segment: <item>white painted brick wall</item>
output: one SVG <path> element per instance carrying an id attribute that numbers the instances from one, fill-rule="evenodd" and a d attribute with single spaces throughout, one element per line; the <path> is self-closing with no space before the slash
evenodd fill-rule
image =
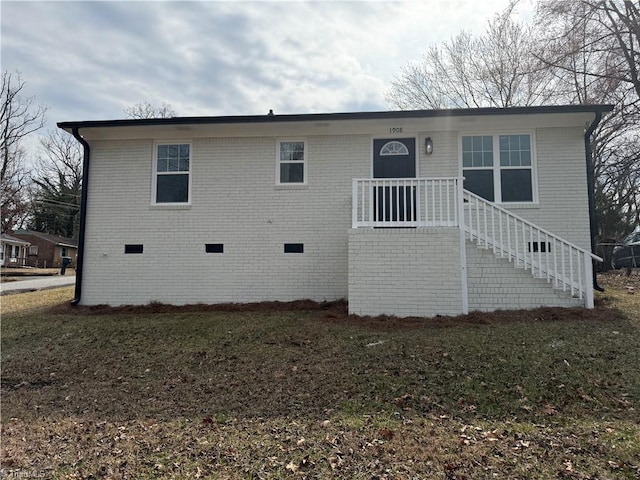
<path id="1" fill-rule="evenodd" d="M 351 224 L 351 178 L 370 176 L 370 136 L 309 137 L 308 142 L 308 186 L 301 188 L 276 187 L 276 138 L 197 139 L 193 141 L 193 164 L 192 206 L 187 210 L 150 207 L 153 145 L 151 140 L 92 143 L 92 161 L 90 171 L 84 282 L 82 304 L 143 304 L 152 301 L 180 304 L 199 302 L 219 302 L 310 299 L 319 300 L 345 298 L 347 294 L 347 234 Z M 283 254 L 283 243 L 304 243 L 304 254 Z M 224 254 L 205 254 L 204 243 L 224 243 Z M 124 254 L 124 244 L 144 244 L 143 255 Z"/>
<path id="2" fill-rule="evenodd" d="M 477 248 L 475 244 L 467 242 L 467 271 L 469 298 L 469 310 L 491 311 L 501 309 L 523 309 L 544 306 L 556 306 L 563 307 L 584 306 L 584 301 L 576 298 L 572 298 L 570 293 L 554 290 L 552 284 L 547 283 L 546 279 L 538 279 L 533 277 L 530 272 L 520 268 L 514 268 L 513 264 L 506 259 L 496 258 L 491 250 Z"/>
<path id="3" fill-rule="evenodd" d="M 420 134 L 417 150 L 419 154 L 419 176 L 424 177 L 456 177 L 460 174 L 458 162 L 458 132 L 454 131 L 437 131 Z M 424 140 L 427 136 L 431 137 L 434 147 L 432 155 L 426 155 L 425 151 Z"/>
<path id="4" fill-rule="evenodd" d="M 518 215 L 585 249 L 590 250 L 590 237 L 584 142 L 584 129 L 580 127 L 568 128 L 537 128 L 536 133 L 537 167 L 538 177 L 539 206 L 511 209 Z"/>
<path id="5" fill-rule="evenodd" d="M 401 317 L 416 316 L 454 315 L 462 312 L 460 256 L 458 251 L 459 233 L 458 228 L 435 228 L 431 229 L 358 229 L 349 231 L 349 313 L 364 315 L 375 315 L 388 314 Z"/>
<path id="6" fill-rule="evenodd" d="M 364 242 L 362 231 L 351 232 L 351 179 L 371 176 L 371 135 L 307 135 L 308 186 L 294 188 L 276 187 L 276 137 L 193 138 L 192 185 L 192 207 L 185 209 L 151 207 L 153 140 L 92 141 L 82 304 L 142 304 L 154 301 L 179 304 L 199 302 L 241 302 L 309 298 L 317 300 L 344 298 L 349 294 L 349 234 L 355 242 Z M 590 246 L 582 128 L 537 128 L 536 133 L 540 206 L 516 209 L 516 213 L 581 246 Z M 454 176 L 459 173 L 458 132 L 433 131 L 416 132 L 420 176 Z M 419 256 L 426 269 L 440 268 L 438 276 L 454 275 L 456 268 L 447 270 L 437 262 L 450 263 L 449 254 L 458 259 L 457 238 L 449 242 L 448 252 Z M 438 291 L 450 307 L 435 313 L 459 313 L 459 287 Z M 430 243 L 439 233 L 412 238 L 407 246 L 419 253 L 436 246 Z M 395 258 L 393 238 L 387 238 L 389 252 L 379 249 L 377 255 L 391 265 Z M 305 254 L 283 254 L 283 243 L 304 243 Z M 144 244 L 144 255 L 124 255 L 124 244 Z M 204 243 L 224 243 L 224 254 L 205 254 Z M 424 139 L 428 134 L 434 141 L 434 155 L 424 155 Z M 429 277 L 425 289 L 446 285 Z M 396 314 L 415 315 L 417 307 L 410 307 Z M 493 122 L 492 130 L 510 127 L 506 117 L 501 126 Z M 376 309 L 387 309 L 390 304 L 380 300 Z M 398 231 L 396 240 L 409 235 L 406 231 Z M 355 266 L 359 260 L 355 251 L 350 247 Z"/>

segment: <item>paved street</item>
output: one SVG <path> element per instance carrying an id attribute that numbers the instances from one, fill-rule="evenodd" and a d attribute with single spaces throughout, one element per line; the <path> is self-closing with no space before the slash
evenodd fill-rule
<path id="1" fill-rule="evenodd" d="M 27 277 L 23 280 L 19 280 L 8 282 L 0 282 L 0 294 L 2 295 L 27 291 L 33 291 L 51 288 L 66 286 L 75 284 L 75 275 L 69 275 L 63 276 L 56 275 L 52 276 L 46 276 L 37 278 Z"/>

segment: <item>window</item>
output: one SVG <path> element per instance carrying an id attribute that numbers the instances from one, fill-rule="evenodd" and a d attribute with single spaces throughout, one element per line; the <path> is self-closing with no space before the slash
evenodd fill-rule
<path id="1" fill-rule="evenodd" d="M 501 188 L 502 192 L 501 198 L 502 202 L 533 202 L 531 147 L 530 135 L 500 135 L 499 139 Z"/>
<path id="2" fill-rule="evenodd" d="M 305 161 L 305 147 L 306 142 L 303 140 L 298 140 L 294 141 L 278 141 L 278 169 L 277 176 L 279 184 L 302 184 L 306 183 Z"/>
<path id="3" fill-rule="evenodd" d="M 191 148 L 190 144 L 156 144 L 154 167 L 154 203 L 161 204 L 190 203 L 190 162 Z"/>
<path id="4" fill-rule="evenodd" d="M 31 256 L 37 256 L 38 254 L 38 245 L 33 245 L 29 246 L 29 253 L 27 253 Z"/>
<path id="5" fill-rule="evenodd" d="M 503 202 L 534 202 L 532 141 L 530 134 L 516 134 L 514 135 L 496 135 L 462 136 L 462 162 L 464 181 L 464 188 L 490 201 Z"/>
<path id="6" fill-rule="evenodd" d="M 409 151 L 405 144 L 401 142 L 397 141 L 389 141 L 381 148 L 380 152 L 380 156 L 405 155 L 409 155 Z"/>

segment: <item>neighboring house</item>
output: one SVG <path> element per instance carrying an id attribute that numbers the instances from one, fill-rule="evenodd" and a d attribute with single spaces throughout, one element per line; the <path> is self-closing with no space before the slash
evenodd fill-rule
<path id="1" fill-rule="evenodd" d="M 589 137 L 603 113 L 612 110 L 610 104 L 445 110 L 180 118 L 67 122 L 57 124 L 84 144 L 85 178 L 75 303 L 88 304 L 144 304 L 155 301 L 176 304 L 308 299 L 319 300 L 348 299 L 350 313 L 366 315 L 389 314 L 400 316 L 454 315 L 470 311 L 555 306 L 593 305 L 591 237 L 587 164 Z"/>
<path id="2" fill-rule="evenodd" d="M 0 235 L 0 266 L 7 267 L 17 267 L 25 265 L 30 243 L 4 233 L 0 234 Z"/>
<path id="3" fill-rule="evenodd" d="M 62 261 L 62 257 L 70 257 L 72 260 L 72 265 L 75 264 L 78 249 L 77 242 L 73 239 L 57 235 L 27 230 L 17 230 L 12 234 L 16 237 L 30 243 L 28 251 L 27 261 L 27 265 L 44 268 L 60 268 Z"/>

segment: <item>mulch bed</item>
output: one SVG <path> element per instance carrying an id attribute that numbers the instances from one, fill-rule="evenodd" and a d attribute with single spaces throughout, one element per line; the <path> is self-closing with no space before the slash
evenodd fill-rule
<path id="1" fill-rule="evenodd" d="M 599 308 L 588 310 L 581 308 L 554 308 L 546 307 L 534 309 L 512 310 L 500 310 L 492 312 L 481 312 L 475 311 L 465 315 L 453 316 L 438 316 L 430 318 L 413 317 L 401 318 L 386 315 L 376 316 L 361 316 L 349 314 L 346 300 L 318 302 L 307 299 L 289 302 L 276 301 L 249 303 L 201 304 L 172 305 L 156 302 L 145 305 L 130 305 L 114 307 L 106 305 L 88 306 L 74 306 L 63 304 L 57 306 L 50 312 L 57 314 L 99 315 L 128 314 L 142 315 L 151 314 L 206 312 L 271 312 L 294 311 L 312 311 L 325 312 L 320 319 L 329 323 L 349 324 L 381 331 L 403 329 L 446 328 L 464 325 L 477 325 L 496 324 L 512 322 L 516 319 L 525 322 L 550 321 L 596 320 L 607 321 L 612 319 L 612 315 L 619 316 L 611 310 Z M 605 288 L 627 289 L 631 292 L 640 291 L 640 270 L 632 271 L 629 276 L 624 270 L 604 273 L 598 275 L 599 284 Z M 598 301 L 601 306 L 607 301 Z"/>

